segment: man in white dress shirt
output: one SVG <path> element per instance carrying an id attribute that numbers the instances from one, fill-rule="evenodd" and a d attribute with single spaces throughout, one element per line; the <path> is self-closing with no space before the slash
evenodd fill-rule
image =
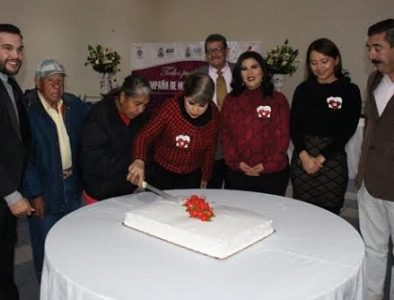
<path id="1" fill-rule="evenodd" d="M 215 84 L 215 92 L 213 98 L 213 100 L 220 110 L 224 99 L 225 95 L 231 91 L 232 70 L 235 65 L 227 61 L 229 50 L 226 38 L 220 34 L 210 34 L 205 41 L 205 51 L 207 60 L 209 64 L 197 70 L 197 71 L 209 74 Z M 211 179 L 208 183 L 208 188 L 213 188 L 222 189 L 224 180 L 226 168 L 220 144 L 218 141 L 218 146 L 215 157 L 215 161 Z"/>
<path id="2" fill-rule="evenodd" d="M 366 276 L 367 300 L 382 300 L 386 271 L 390 236 L 393 241 L 394 235 L 394 182 L 392 177 L 394 173 L 394 19 L 388 19 L 369 26 L 367 46 L 369 58 L 377 70 L 371 74 L 368 83 L 368 96 L 366 104 L 366 125 L 357 181 L 361 186 L 358 197 L 360 228 L 366 247 Z M 391 288 L 390 299 L 394 299 L 394 275 L 392 271 L 391 280 Z"/>

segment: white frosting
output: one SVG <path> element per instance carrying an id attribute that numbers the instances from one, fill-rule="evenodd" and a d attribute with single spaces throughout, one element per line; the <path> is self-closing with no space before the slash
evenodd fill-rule
<path id="1" fill-rule="evenodd" d="M 124 224 L 129 227 L 149 234 L 159 238 L 210 256 L 222 259 L 227 257 L 239 251 L 260 240 L 274 232 L 272 225 L 272 221 L 264 218 L 260 215 L 250 211 L 237 208 L 220 205 L 212 205 L 214 210 L 215 217 L 209 222 L 204 222 L 198 219 L 189 217 L 189 215 L 182 204 L 165 200 L 159 198 L 154 201 L 146 203 L 138 199 L 133 199 L 134 209 L 126 214 Z"/>

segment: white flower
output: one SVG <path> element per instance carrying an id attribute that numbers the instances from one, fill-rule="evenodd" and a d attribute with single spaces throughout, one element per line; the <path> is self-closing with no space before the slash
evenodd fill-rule
<path id="1" fill-rule="evenodd" d="M 89 54 L 84 66 L 91 65 L 94 71 L 104 74 L 105 73 L 114 74 L 119 71 L 118 64 L 119 66 L 121 60 L 120 56 L 117 52 L 112 50 L 108 48 L 104 48 L 100 45 L 93 47 L 90 45 L 88 45 L 88 52 Z"/>
<path id="2" fill-rule="evenodd" d="M 288 44 L 287 38 L 282 46 L 276 46 L 271 50 L 267 52 L 266 59 L 267 64 L 270 71 L 275 74 L 275 73 L 290 74 L 290 75 L 296 71 L 298 67 L 299 59 L 297 59 L 298 54 L 298 50 L 294 50 Z"/>

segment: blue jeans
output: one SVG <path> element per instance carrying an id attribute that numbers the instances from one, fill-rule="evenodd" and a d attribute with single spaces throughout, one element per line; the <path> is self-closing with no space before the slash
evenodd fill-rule
<path id="1" fill-rule="evenodd" d="M 43 265 L 44 255 L 44 250 L 45 240 L 48 233 L 54 224 L 64 216 L 73 211 L 81 207 L 81 194 L 76 200 L 75 196 L 70 196 L 75 194 L 70 189 L 67 178 L 64 182 L 64 193 L 65 203 L 64 210 L 60 212 L 56 213 L 46 213 L 43 219 L 35 217 L 30 217 L 28 218 L 30 237 L 33 255 L 33 259 L 35 272 L 38 280 L 40 283 Z M 46 201 L 50 201 L 49 199 L 43 199 Z"/>

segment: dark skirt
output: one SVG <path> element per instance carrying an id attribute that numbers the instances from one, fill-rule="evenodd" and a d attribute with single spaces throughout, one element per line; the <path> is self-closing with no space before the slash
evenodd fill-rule
<path id="1" fill-rule="evenodd" d="M 346 152 L 344 150 L 337 153 L 325 161 L 322 168 L 316 173 L 312 175 L 307 174 L 302 167 L 299 157 L 299 153 L 294 152 L 292 157 L 291 166 L 291 179 L 293 191 L 293 198 L 301 200 L 321 207 L 339 215 L 340 210 L 343 206 L 348 180 L 348 172 Z M 327 137 L 309 136 L 304 137 L 306 151 L 311 155 L 315 157 L 319 155 L 321 150 L 333 139 Z"/>

